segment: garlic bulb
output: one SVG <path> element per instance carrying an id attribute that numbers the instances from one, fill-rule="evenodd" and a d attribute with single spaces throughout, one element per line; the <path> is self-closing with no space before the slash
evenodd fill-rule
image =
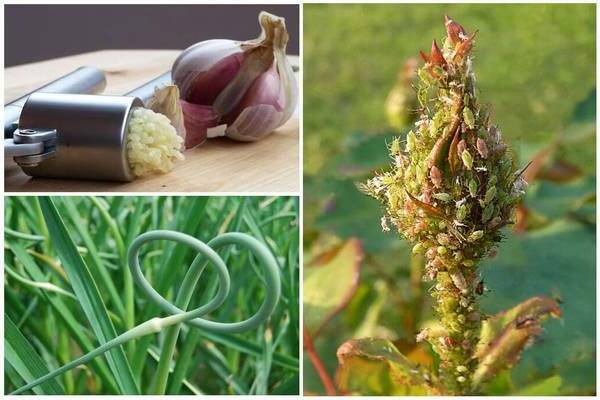
<path id="1" fill-rule="evenodd" d="M 261 139 L 286 122 L 293 113 L 297 102 L 298 90 L 294 74 L 285 54 L 288 37 L 284 19 L 262 11 L 259 16 L 259 22 L 262 29 L 261 35 L 256 39 L 244 42 L 220 39 L 201 42 L 186 49 L 176 60 L 172 68 L 172 77 L 175 84 L 179 88 L 186 132 L 185 147 L 189 148 L 199 145 L 208 137 L 225 136 L 242 141 L 253 141 Z"/>

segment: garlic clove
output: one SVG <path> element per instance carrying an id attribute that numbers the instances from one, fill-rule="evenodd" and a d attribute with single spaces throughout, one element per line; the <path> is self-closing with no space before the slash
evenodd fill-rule
<path id="1" fill-rule="evenodd" d="M 272 105 L 279 112 L 283 111 L 285 104 L 285 99 L 280 80 L 275 64 L 273 63 L 270 69 L 259 76 L 248 89 L 234 110 L 223 118 L 223 122 L 230 124 L 240 115 L 245 108 L 262 104 Z"/>
<path id="2" fill-rule="evenodd" d="M 214 112 L 211 106 L 199 105 L 180 100 L 180 102 L 185 119 L 185 126 L 186 132 L 185 143 L 185 147 L 189 148 L 197 146 L 203 143 L 207 137 L 207 129 L 212 128 L 217 126 L 219 117 Z"/>
<path id="3" fill-rule="evenodd" d="M 153 111 L 164 115 L 169 119 L 171 124 L 176 130 L 178 135 L 185 140 L 186 136 L 186 131 L 184 123 L 184 118 L 182 108 L 179 99 L 180 95 L 178 87 L 174 85 L 166 85 L 162 87 L 156 88 L 152 97 L 146 101 L 145 107 Z"/>
<path id="4" fill-rule="evenodd" d="M 209 105 L 213 104 L 218 97 L 228 85 L 239 73 L 245 58 L 243 53 L 239 52 L 230 55 L 220 60 L 208 70 L 197 75 L 189 88 L 186 99 L 194 104 Z"/>
<path id="5" fill-rule="evenodd" d="M 283 113 L 276 110 L 273 105 L 260 104 L 260 105 L 248 107 L 238 116 L 233 124 L 228 126 L 226 132 L 226 136 L 233 139 L 241 141 L 255 141 L 263 138 L 269 134 L 282 124 L 280 122 L 282 119 Z"/>
<path id="6" fill-rule="evenodd" d="M 188 96 L 201 95 L 196 92 L 196 85 L 213 82 L 211 78 L 204 79 L 201 77 L 205 74 L 209 74 L 213 77 L 219 77 L 218 73 L 224 72 L 222 65 L 216 66 L 221 62 L 228 63 L 232 56 L 243 53 L 240 42 L 223 39 L 214 39 L 201 42 L 191 46 L 183 51 L 177 58 L 172 67 L 172 78 L 174 83 L 179 87 L 181 94 L 181 98 L 187 101 L 192 101 Z M 212 93 L 209 97 L 210 101 L 200 98 L 203 102 L 199 104 L 210 105 L 218 93 Z M 227 85 L 230 79 L 226 79 L 228 76 L 223 76 L 217 80 L 225 82 L 222 85 L 223 88 Z M 216 67 L 215 71 L 211 73 L 212 67 Z"/>

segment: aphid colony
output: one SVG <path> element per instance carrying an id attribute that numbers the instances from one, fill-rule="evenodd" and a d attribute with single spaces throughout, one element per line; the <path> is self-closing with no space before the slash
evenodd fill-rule
<path id="1" fill-rule="evenodd" d="M 515 170 L 499 129 L 490 123 L 490 111 L 478 102 L 471 56 L 475 33 L 468 35 L 462 26 L 446 16 L 447 37 L 441 49 L 433 40 L 430 54 L 420 52 L 425 64 L 418 70 L 419 83 L 416 89 L 420 110 L 419 119 L 404 140 L 397 138 L 390 143 L 390 154 L 393 160 L 391 170 L 369 180 L 361 189 L 382 202 L 384 210 L 383 226 L 394 226 L 403 237 L 414 244 L 413 252 L 423 254 L 426 261 L 424 279 L 436 281 L 431 292 L 436 301 L 435 307 L 445 332 L 443 337 L 427 339 L 441 357 L 441 368 L 458 387 L 470 385 L 469 378 L 476 362 L 472 356 L 478 340 L 481 319 L 475 296 L 482 293 L 477 265 L 501 239 L 500 229 L 511 222 L 514 208 L 526 184 Z"/>

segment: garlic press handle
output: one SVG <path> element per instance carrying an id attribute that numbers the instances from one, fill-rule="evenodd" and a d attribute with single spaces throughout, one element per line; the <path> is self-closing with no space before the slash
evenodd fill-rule
<path id="1" fill-rule="evenodd" d="M 13 132 L 18 128 L 18 121 L 24 104 L 31 94 L 36 92 L 53 93 L 84 94 L 94 94 L 102 92 L 106 86 L 106 78 L 104 72 L 98 68 L 87 66 L 83 66 L 68 74 L 57 79 L 52 82 L 29 93 L 5 105 L 4 112 L 4 137 L 9 138 L 13 136 Z"/>
<path id="2" fill-rule="evenodd" d="M 136 97 L 140 99 L 145 103 L 151 98 L 157 88 L 159 88 L 166 84 L 170 84 L 172 81 L 171 74 L 170 70 L 157 77 L 125 94 L 125 96 Z"/>

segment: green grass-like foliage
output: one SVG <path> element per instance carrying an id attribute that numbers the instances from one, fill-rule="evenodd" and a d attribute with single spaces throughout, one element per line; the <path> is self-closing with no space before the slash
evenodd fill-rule
<path id="1" fill-rule="evenodd" d="M 11 392 L 49 372 L 48 379 L 33 387 L 34 393 L 101 394 L 167 393 L 172 394 L 237 394 L 298 393 L 298 317 L 297 288 L 298 256 L 297 199 L 287 198 L 130 197 L 90 198 L 65 197 L 57 198 L 13 197 L 6 200 L 6 240 L 5 263 L 11 272 L 5 279 L 6 325 L 11 329 L 5 340 L 5 392 Z M 213 260 L 206 269 L 203 256 L 173 240 L 192 245 Z M 151 301 L 155 296 L 164 297 L 165 303 Z M 142 235 L 136 240 L 140 233 L 158 229 L 162 230 Z"/>

